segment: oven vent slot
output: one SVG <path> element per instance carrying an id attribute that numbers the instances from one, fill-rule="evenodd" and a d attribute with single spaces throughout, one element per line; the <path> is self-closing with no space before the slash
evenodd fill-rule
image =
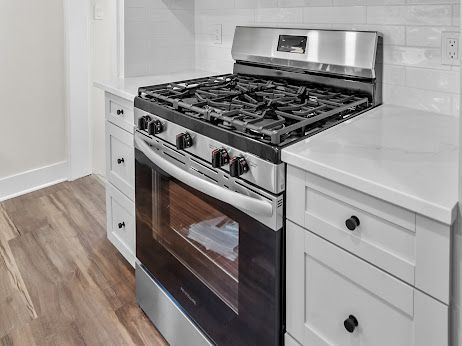
<path id="1" fill-rule="evenodd" d="M 186 156 L 185 153 L 182 152 L 177 150 L 176 148 L 166 143 L 162 143 L 162 144 L 166 149 L 174 152 L 178 154 L 179 155 L 184 156 L 182 157 Z"/>
<path id="2" fill-rule="evenodd" d="M 193 167 L 191 167 L 191 170 L 204 177 L 216 184 L 218 184 L 218 181 L 204 173 L 200 171 Z"/>
<path id="3" fill-rule="evenodd" d="M 207 166 L 203 163 L 191 157 L 190 159 L 191 161 L 192 162 L 196 164 L 208 172 L 208 174 L 216 176 L 217 174 L 217 172 Z"/>
<path id="4" fill-rule="evenodd" d="M 281 199 L 279 200 L 278 200 L 277 204 L 277 208 L 279 208 L 283 206 L 283 200 Z"/>
<path id="5" fill-rule="evenodd" d="M 172 159 L 179 163 L 183 166 L 185 166 L 185 163 L 182 161 L 181 161 L 175 157 L 164 151 L 164 155 L 167 156 Z"/>

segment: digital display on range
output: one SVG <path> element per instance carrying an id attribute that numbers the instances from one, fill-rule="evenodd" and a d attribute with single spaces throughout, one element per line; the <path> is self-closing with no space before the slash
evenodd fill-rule
<path id="1" fill-rule="evenodd" d="M 305 54 L 307 45 L 307 36 L 300 36 L 284 35 L 280 35 L 278 44 L 277 51 L 284 52 L 300 54 Z"/>

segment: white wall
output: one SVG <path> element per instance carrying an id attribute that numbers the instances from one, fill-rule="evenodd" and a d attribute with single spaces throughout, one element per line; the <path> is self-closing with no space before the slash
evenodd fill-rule
<path id="1" fill-rule="evenodd" d="M 0 1 L 0 190 L 3 183 L 9 188 L 7 177 L 16 176 L 27 171 L 67 161 L 67 145 L 65 108 L 64 29 L 63 0 L 38 1 L 34 0 L 15 0 L 13 1 Z M 8 192 L 0 191 L 0 199 Z"/>
<path id="2" fill-rule="evenodd" d="M 194 69 L 195 65 L 194 20 L 194 0 L 125 0 L 125 77 L 161 74 Z"/>
<path id="3" fill-rule="evenodd" d="M 195 0 L 196 65 L 198 69 L 208 69 L 218 73 L 231 72 L 233 63 L 230 52 L 235 25 L 262 25 L 319 28 L 378 30 L 384 34 L 384 59 L 385 63 L 384 80 L 384 102 L 391 103 L 448 114 L 459 114 L 459 69 L 442 65 L 440 48 L 441 30 L 459 31 L 460 19 L 460 7 L 459 0 Z M 212 33 L 214 24 L 223 24 L 223 44 L 213 44 Z"/>

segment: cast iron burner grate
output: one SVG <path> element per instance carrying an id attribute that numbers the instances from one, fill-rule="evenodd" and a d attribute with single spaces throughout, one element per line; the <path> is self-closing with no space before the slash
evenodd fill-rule
<path id="1" fill-rule="evenodd" d="M 233 131 L 269 144 L 280 145 L 304 136 L 311 131 L 322 126 L 327 122 L 338 121 L 357 114 L 370 107 L 368 97 L 354 91 L 307 83 L 298 85 L 283 79 L 265 79 L 236 74 L 221 76 L 197 79 L 183 82 L 172 83 L 156 86 L 139 88 L 139 97 L 213 124 L 228 130 Z"/>

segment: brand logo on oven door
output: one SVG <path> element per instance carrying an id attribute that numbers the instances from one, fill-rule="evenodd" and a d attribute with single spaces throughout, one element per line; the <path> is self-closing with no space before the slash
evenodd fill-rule
<path id="1" fill-rule="evenodd" d="M 196 300 L 192 298 L 192 296 L 182 287 L 180 287 L 180 290 L 188 299 L 189 300 L 196 306 L 197 304 Z"/>

